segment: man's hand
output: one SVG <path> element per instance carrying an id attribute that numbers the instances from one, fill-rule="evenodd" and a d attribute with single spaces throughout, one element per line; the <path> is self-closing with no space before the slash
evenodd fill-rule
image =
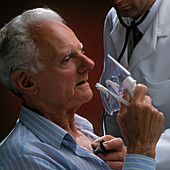
<path id="1" fill-rule="evenodd" d="M 131 98 L 127 91 L 124 91 L 124 96 L 123 98 L 127 100 L 130 104 L 129 108 L 121 103 L 121 108 L 117 116 L 117 118 L 122 134 L 125 139 L 127 143 L 127 153 L 130 154 L 139 154 L 152 157 L 153 159 L 155 156 L 155 150 L 156 144 L 160 137 L 163 128 L 163 124 L 164 118 L 162 113 L 152 106 L 150 97 L 146 95 L 147 90 L 146 86 L 139 84 L 141 85 L 137 85 L 132 100 Z"/>
<path id="2" fill-rule="evenodd" d="M 111 169 L 116 169 L 121 170 L 123 166 L 123 163 L 124 157 L 126 153 L 126 147 L 125 147 L 121 138 L 116 138 L 112 136 L 108 135 L 104 136 L 96 140 L 92 143 L 92 146 L 96 149 L 100 142 L 102 140 L 106 141 L 103 143 L 104 147 L 110 152 L 104 154 L 100 153 L 97 155 L 108 164 Z"/>

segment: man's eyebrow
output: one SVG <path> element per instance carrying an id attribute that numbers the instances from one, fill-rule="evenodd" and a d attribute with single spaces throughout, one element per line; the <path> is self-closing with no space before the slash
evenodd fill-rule
<path id="1" fill-rule="evenodd" d="M 65 58 L 66 56 L 70 56 L 72 53 L 72 51 L 67 51 L 69 52 L 65 53 L 66 54 L 62 56 Z"/>
<path id="2" fill-rule="evenodd" d="M 76 50 L 75 52 L 70 50 L 71 51 L 66 52 L 64 56 L 63 54 L 63 57 L 61 58 L 63 58 L 72 54 L 72 53 L 76 53 Z M 83 48 L 83 43 L 80 43 L 81 51 Z"/>

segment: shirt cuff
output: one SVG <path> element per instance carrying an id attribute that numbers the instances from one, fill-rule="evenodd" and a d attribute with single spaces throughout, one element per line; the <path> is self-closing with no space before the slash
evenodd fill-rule
<path id="1" fill-rule="evenodd" d="M 136 154 L 129 154 L 125 155 L 125 156 L 123 168 L 123 170 L 131 170 L 129 169 L 133 170 L 131 169 L 142 170 L 155 170 L 156 166 L 156 163 L 155 159 L 154 159 L 150 157 L 145 156 Z"/>

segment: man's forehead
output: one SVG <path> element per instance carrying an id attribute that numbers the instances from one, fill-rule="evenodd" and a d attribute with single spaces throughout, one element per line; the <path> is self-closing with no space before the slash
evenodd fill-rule
<path id="1" fill-rule="evenodd" d="M 36 30 L 34 33 L 36 40 L 42 48 L 40 49 L 47 50 L 44 52 L 50 53 L 54 53 L 58 56 L 62 57 L 81 50 L 83 48 L 83 44 L 79 41 L 73 31 L 67 26 L 57 21 L 49 21 L 48 23 L 44 24 L 40 30 Z"/>
<path id="2" fill-rule="evenodd" d="M 32 38 L 36 40 L 38 42 L 42 43 L 47 43 L 47 41 L 51 42 L 58 41 L 76 41 L 78 40 L 74 33 L 69 27 L 62 23 L 54 20 L 50 20 L 47 22 L 42 23 L 40 26 L 35 26 L 30 29 L 30 31 Z"/>
<path id="3" fill-rule="evenodd" d="M 42 38 L 41 37 L 43 38 L 50 35 L 51 34 L 56 33 L 54 34 L 61 32 L 72 32 L 72 31 L 69 27 L 62 23 L 58 21 L 54 20 L 51 20 L 47 21 L 42 21 L 41 24 L 37 24 L 36 26 L 36 24 L 32 26 L 30 26 L 30 30 L 29 30 L 33 36 L 35 35 L 39 36 L 38 35 L 42 36 L 38 38 Z"/>

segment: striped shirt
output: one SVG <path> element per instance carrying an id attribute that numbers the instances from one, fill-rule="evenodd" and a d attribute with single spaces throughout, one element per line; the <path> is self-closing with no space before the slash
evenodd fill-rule
<path id="1" fill-rule="evenodd" d="M 101 169 L 105 170 L 110 169 L 107 164 L 91 152 L 85 148 L 76 143 L 76 142 L 70 134 L 60 127 L 41 116 L 26 108 L 22 106 L 20 116 L 16 124 L 16 126 L 6 138 L 2 142 L 0 146 L 0 169 L 18 170 L 21 169 L 25 170 L 29 169 L 33 170 L 44 169 L 59 169 L 90 170 Z M 93 128 L 90 122 L 80 116 L 75 114 L 76 125 L 78 129 L 82 132 L 87 136 L 93 140 L 97 139 L 97 136 L 93 132 Z M 141 164 L 147 165 L 150 158 L 146 157 L 145 159 L 138 159 Z M 138 164 L 134 164 L 134 161 L 136 161 L 136 157 L 132 157 L 129 163 L 133 162 L 133 167 L 138 167 Z M 149 170 L 153 170 L 149 163 Z M 127 165 L 129 159 L 125 160 Z M 136 155 L 141 158 L 143 156 Z M 130 156 L 129 154 L 125 156 Z"/>
<path id="2" fill-rule="evenodd" d="M 156 166 L 156 161 L 153 159 L 149 157 L 141 155 L 133 154 L 129 154 L 125 155 L 125 156 L 123 168 L 123 170 L 155 170 Z"/>
<path id="3" fill-rule="evenodd" d="M 27 169 L 31 170 L 36 169 L 72 169 L 76 170 L 99 169 L 110 169 L 106 163 L 96 156 L 91 152 L 85 148 L 77 144 L 71 135 L 60 127 L 41 116 L 22 106 L 19 120 L 18 120 L 15 128 L 3 142 L 2 141 L 1 147 L 0 164 L 4 169 L 17 170 L 21 169 L 25 170 Z M 89 136 L 93 140 L 97 139 L 97 136 L 93 134 L 93 128 L 90 122 L 83 118 L 75 114 L 75 118 L 77 126 L 83 133 Z"/>

